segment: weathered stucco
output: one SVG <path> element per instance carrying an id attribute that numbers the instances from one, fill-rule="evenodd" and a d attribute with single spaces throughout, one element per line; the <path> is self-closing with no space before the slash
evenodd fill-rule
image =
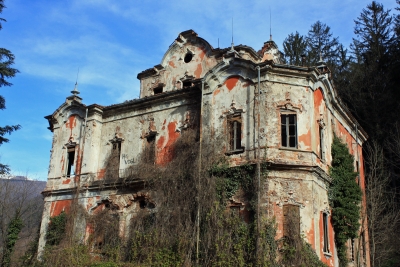
<path id="1" fill-rule="evenodd" d="M 111 106 L 85 105 L 80 97 L 75 93 L 51 115 L 46 117 L 49 121 L 53 139 L 47 186 L 44 192 L 46 204 L 42 224 L 39 250 L 43 249 L 45 242 L 44 237 L 50 217 L 57 215 L 63 210 L 68 211 L 76 188 L 85 188 L 77 194 L 77 200 L 91 215 L 103 209 L 105 201 L 115 205 L 120 215 L 120 236 L 126 235 L 129 223 L 139 208 L 138 199 L 149 197 L 137 187 L 133 186 L 122 195 L 116 188 L 104 186 L 101 190 L 90 187 L 94 182 L 105 180 L 111 174 L 123 180 L 124 171 L 137 164 L 141 154 L 149 145 L 154 145 L 154 163 L 161 166 L 169 161 L 175 155 L 171 148 L 185 128 L 194 126 L 199 130 L 204 142 L 213 145 L 217 153 L 227 156 L 232 166 L 257 162 L 256 150 L 260 147 L 262 159 L 270 163 L 270 170 L 263 186 L 262 203 L 264 213 L 276 218 L 278 230 L 276 239 L 283 236 L 283 205 L 297 205 L 300 209 L 300 231 L 320 258 L 330 266 L 338 266 L 332 224 L 328 224 L 330 253 L 323 253 L 323 241 L 322 214 L 331 212 L 328 201 L 327 188 L 330 182 L 329 169 L 332 160 L 331 147 L 334 133 L 346 142 L 359 167 L 360 186 L 364 190 L 364 177 L 362 153 L 362 145 L 367 135 L 356 125 L 356 121 L 341 104 L 332 85 L 328 69 L 283 65 L 280 51 L 273 41 L 267 41 L 258 53 L 249 47 L 240 45 L 224 49 L 215 49 L 193 31 L 189 30 L 181 33 L 165 54 L 160 64 L 138 74 L 141 84 L 140 98 Z M 286 147 L 282 145 L 281 114 L 294 114 L 296 122 L 296 147 Z M 240 123 L 240 145 L 233 148 L 229 139 L 231 128 L 230 119 L 233 115 Z M 109 164 L 115 142 L 122 143 L 116 172 Z M 66 173 L 68 152 L 71 148 L 75 149 L 74 165 L 75 173 L 67 177 Z M 83 240 L 87 239 L 91 226 L 83 225 Z M 323 130 L 323 140 L 319 139 Z M 365 262 L 369 266 L 368 256 Z"/>

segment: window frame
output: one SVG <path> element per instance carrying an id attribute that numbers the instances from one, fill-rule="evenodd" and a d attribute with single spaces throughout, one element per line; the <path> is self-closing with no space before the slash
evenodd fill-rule
<path id="1" fill-rule="evenodd" d="M 319 125 L 319 147 L 320 145 L 319 154 L 320 158 L 323 162 L 325 159 L 325 146 L 324 148 L 325 142 L 325 135 L 324 130 L 325 130 L 323 126 Z"/>
<path id="2" fill-rule="evenodd" d="M 228 132 L 227 134 L 229 149 L 226 154 L 228 155 L 237 154 L 243 153 L 245 149 L 241 144 L 242 140 L 242 129 L 243 123 L 242 116 L 241 112 L 236 112 L 227 116 L 227 128 Z"/>
<path id="3" fill-rule="evenodd" d="M 331 255 L 329 242 L 330 244 L 329 235 L 329 212 L 323 211 L 322 214 L 322 218 L 323 236 L 323 253 L 329 255 Z"/>
<path id="4" fill-rule="evenodd" d="M 115 171 L 119 179 L 120 175 L 121 165 L 121 158 L 122 144 L 124 140 L 123 138 L 119 138 L 117 134 L 115 134 L 115 137 L 109 141 L 111 144 L 111 157 L 115 157 L 116 159 L 116 161 L 114 167 L 116 167 L 115 170 L 113 169 L 110 170 Z M 116 148 L 119 151 L 115 152 Z M 117 155 L 114 154 L 117 153 Z"/>
<path id="5" fill-rule="evenodd" d="M 282 220 L 283 226 L 283 237 L 298 238 L 301 236 L 301 224 L 300 207 L 299 205 L 291 204 L 284 204 L 282 208 L 283 222 Z M 295 219 L 296 221 L 296 228 L 290 227 L 293 226 L 289 220 L 292 220 Z M 292 236 L 295 235 L 297 236 Z"/>
<path id="6" fill-rule="evenodd" d="M 280 116 L 280 121 L 281 141 L 281 148 L 296 149 L 298 149 L 298 141 L 297 120 L 297 114 L 298 113 L 294 112 L 281 111 Z M 294 127 L 294 135 L 290 135 L 290 125 L 291 127 L 290 120 L 290 116 L 294 116 L 294 124 L 292 124 Z M 294 146 L 290 146 L 290 138 L 294 136 Z M 285 127 L 285 136 L 286 140 L 285 141 L 286 145 L 284 145 L 284 135 L 283 130 Z M 285 124 L 282 123 L 284 117 L 285 119 Z"/>
<path id="7" fill-rule="evenodd" d="M 75 158 L 76 150 L 76 146 L 68 146 L 67 149 L 67 153 L 66 168 L 66 172 L 65 174 L 67 178 L 75 176 L 76 171 L 75 167 L 75 163 L 76 157 Z M 72 162 L 71 159 L 71 153 L 72 155 Z"/>

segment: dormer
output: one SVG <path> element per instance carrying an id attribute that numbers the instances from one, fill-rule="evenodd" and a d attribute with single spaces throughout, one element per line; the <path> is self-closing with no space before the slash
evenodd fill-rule
<path id="1" fill-rule="evenodd" d="M 271 38 L 269 41 L 265 42 L 261 50 L 258 52 L 262 58 L 261 62 L 268 61 L 272 61 L 275 63 L 282 63 L 284 62 L 283 57 L 283 53 L 279 51 L 278 47 L 275 42 Z"/>
<path id="2" fill-rule="evenodd" d="M 160 97 L 165 93 L 190 87 L 188 85 L 195 81 L 200 79 L 211 69 L 218 63 L 213 48 L 208 42 L 201 38 L 193 30 L 189 30 L 180 33 L 164 55 L 159 65 L 139 73 L 137 77 L 141 82 L 141 87 L 140 98 L 156 95 Z"/>

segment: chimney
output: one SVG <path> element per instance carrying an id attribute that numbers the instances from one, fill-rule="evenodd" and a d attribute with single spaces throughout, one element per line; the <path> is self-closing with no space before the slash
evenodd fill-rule
<path id="1" fill-rule="evenodd" d="M 304 66 L 306 65 L 306 56 L 307 55 L 303 54 L 301 56 L 301 65 Z"/>

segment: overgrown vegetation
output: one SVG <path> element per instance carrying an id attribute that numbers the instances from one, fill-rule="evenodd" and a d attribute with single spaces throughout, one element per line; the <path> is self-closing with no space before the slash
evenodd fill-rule
<path id="1" fill-rule="evenodd" d="M 332 209 L 332 222 L 335 233 L 335 243 L 337 247 L 339 261 L 341 266 L 347 266 L 347 248 L 346 243 L 349 239 L 353 239 L 357 237 L 360 227 L 360 208 L 362 193 L 360 187 L 356 181 L 358 173 L 354 171 L 354 158 L 349 152 L 347 145 L 342 142 L 336 135 L 334 138 L 332 145 L 332 166 L 330 169 L 330 174 L 332 178 L 332 184 L 329 190 L 329 198 Z"/>
<path id="2" fill-rule="evenodd" d="M 19 235 L 23 227 L 23 222 L 21 218 L 17 213 L 12 220 L 10 222 L 7 229 L 7 235 L 5 240 L 6 240 L 3 251 L 2 266 L 7 267 L 11 265 L 11 256 L 13 251 Z"/>
<path id="3" fill-rule="evenodd" d="M 66 227 L 67 221 L 67 216 L 65 212 L 63 211 L 58 215 L 50 218 L 50 221 L 46 235 L 46 245 L 51 246 L 58 245 L 60 242 L 65 236 Z"/>
<path id="4" fill-rule="evenodd" d="M 125 182 L 138 177 L 144 180 L 143 194 L 135 200 L 139 210 L 130 221 L 129 232 L 125 237 L 120 234 L 117 207 L 109 203 L 101 210 L 85 215 L 86 221 L 91 233 L 85 245 L 77 245 L 76 241 L 67 242 L 58 239 L 71 222 L 68 215 L 62 213 L 51 220 L 46 238 L 49 245 L 46 249 L 41 262 L 36 262 L 36 266 L 256 266 L 275 267 L 282 266 L 284 261 L 280 260 L 276 233 L 275 221 L 264 217 L 260 221 L 258 230 L 257 211 L 257 171 L 255 166 L 248 164 L 231 169 L 224 158 L 213 158 L 213 147 L 202 151 L 203 159 L 200 169 L 199 144 L 195 130 L 186 130 L 171 149 L 174 156 L 172 161 L 164 166 L 156 166 L 148 160 L 148 150 L 143 153 L 144 160 L 130 170 Z M 306 256 L 301 258 L 305 266 L 312 266 L 317 257 L 311 249 L 304 249 L 301 255 L 314 254 L 314 258 Z M 260 177 L 264 180 L 267 164 L 262 164 Z M 287 244 L 286 248 L 292 251 L 298 248 L 290 248 L 291 244 Z M 82 209 L 74 209 L 81 214 Z"/>

